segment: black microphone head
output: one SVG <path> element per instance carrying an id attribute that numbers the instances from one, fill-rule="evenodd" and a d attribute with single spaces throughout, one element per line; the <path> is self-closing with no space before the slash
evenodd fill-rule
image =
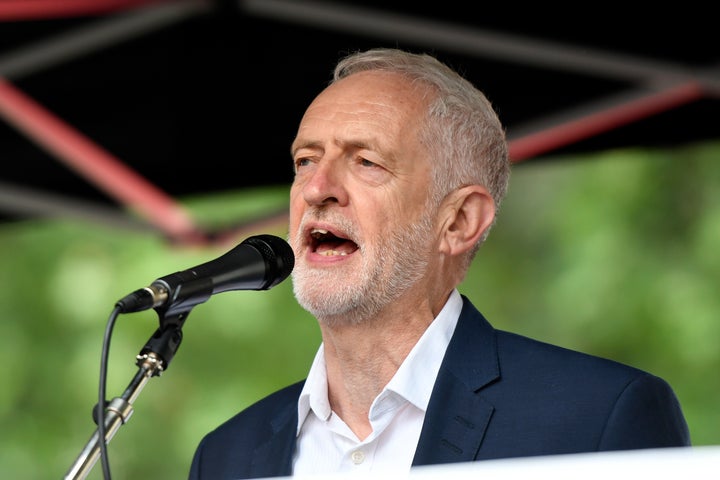
<path id="1" fill-rule="evenodd" d="M 294 267 L 295 261 L 295 256 L 293 251 L 289 244 L 283 239 L 274 235 L 262 234 L 246 238 L 241 244 L 251 245 L 259 251 L 265 261 L 266 267 L 266 271 L 265 282 L 259 290 L 266 290 L 284 281 L 291 273 Z"/>

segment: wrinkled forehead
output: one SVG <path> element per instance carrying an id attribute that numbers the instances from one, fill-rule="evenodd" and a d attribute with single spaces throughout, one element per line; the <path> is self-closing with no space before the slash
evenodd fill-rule
<path id="1" fill-rule="evenodd" d="M 305 111 L 298 132 L 299 136 L 306 129 L 320 125 L 326 127 L 331 124 L 350 128 L 354 125 L 359 127 L 363 125 L 367 128 L 374 126 L 378 129 L 397 133 L 414 128 L 425 115 L 428 88 L 421 85 L 415 85 L 406 77 L 396 73 L 377 71 L 369 71 L 352 74 L 330 85 L 317 96 Z"/>
<path id="2" fill-rule="evenodd" d="M 343 103 L 364 102 L 369 104 L 392 105 L 396 108 L 417 111 L 426 107 L 430 91 L 429 87 L 419 82 L 414 82 L 406 76 L 396 72 L 376 71 L 362 71 L 339 80 L 328 86 L 316 97 L 311 106 L 319 102 L 330 102 L 334 101 Z"/>

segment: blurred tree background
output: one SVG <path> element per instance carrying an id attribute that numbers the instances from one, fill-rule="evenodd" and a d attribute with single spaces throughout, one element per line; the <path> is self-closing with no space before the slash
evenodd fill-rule
<path id="1" fill-rule="evenodd" d="M 637 366 L 669 380 L 682 403 L 695 445 L 720 445 L 720 296 L 718 292 L 720 269 L 720 144 L 706 143 L 665 150 L 622 150 L 578 157 L 557 157 L 515 165 L 508 196 L 497 224 L 461 287 L 496 327 Z M 60 478 L 68 471 L 93 433 L 92 407 L 96 403 L 102 338 L 115 301 L 161 276 L 212 260 L 234 246 L 182 248 L 168 244 L 163 238 L 68 220 L 39 219 L 14 222 L 0 227 L 0 306 L 3 317 L 0 323 L 0 462 L 4 478 L 21 479 Z M 191 312 L 183 330 L 185 338 L 166 372 L 150 380 L 133 406 L 134 414 L 108 445 L 109 459 L 114 478 L 186 478 L 194 449 L 203 434 L 265 394 L 305 376 L 320 340 L 315 320 L 295 304 L 289 279 L 268 291 L 235 291 L 217 295 Z M 194 215 L 211 225 L 238 223 L 286 206 L 287 186 L 182 199 Z M 135 357 L 158 326 L 153 310 L 121 316 L 114 327 L 108 369 L 108 399 L 120 396 L 136 372 Z M 286 225 L 280 224 L 251 234 L 269 233 L 285 237 Z M 88 478 L 103 478 L 99 461 Z"/>

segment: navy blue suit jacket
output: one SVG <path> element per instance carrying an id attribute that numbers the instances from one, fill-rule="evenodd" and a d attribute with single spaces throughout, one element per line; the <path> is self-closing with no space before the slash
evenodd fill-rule
<path id="1" fill-rule="evenodd" d="M 464 306 L 438 375 L 428 407 L 414 459 L 413 466 L 528 456 L 683 446 L 691 445 L 688 428 L 679 404 L 670 386 L 662 379 L 627 365 L 551 345 L 518 335 L 494 329 L 464 296 Z M 197 448 L 189 474 L 191 480 L 211 480 L 287 476 L 292 475 L 291 464 L 296 441 L 297 401 L 304 382 L 299 382 L 274 393 L 244 410 L 205 436 Z"/>

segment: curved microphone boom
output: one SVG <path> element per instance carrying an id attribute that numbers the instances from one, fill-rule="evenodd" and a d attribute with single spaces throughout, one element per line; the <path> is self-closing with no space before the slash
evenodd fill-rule
<path id="1" fill-rule="evenodd" d="M 186 270 L 167 275 L 156 280 L 150 285 L 135 291 L 118 301 L 116 305 L 120 313 L 136 312 L 152 308 L 164 310 L 186 311 L 198 304 L 205 302 L 214 294 L 232 290 L 267 290 L 286 279 L 294 267 L 294 252 L 286 241 L 276 236 L 264 234 L 250 237 L 228 252 L 216 259 Z"/>

